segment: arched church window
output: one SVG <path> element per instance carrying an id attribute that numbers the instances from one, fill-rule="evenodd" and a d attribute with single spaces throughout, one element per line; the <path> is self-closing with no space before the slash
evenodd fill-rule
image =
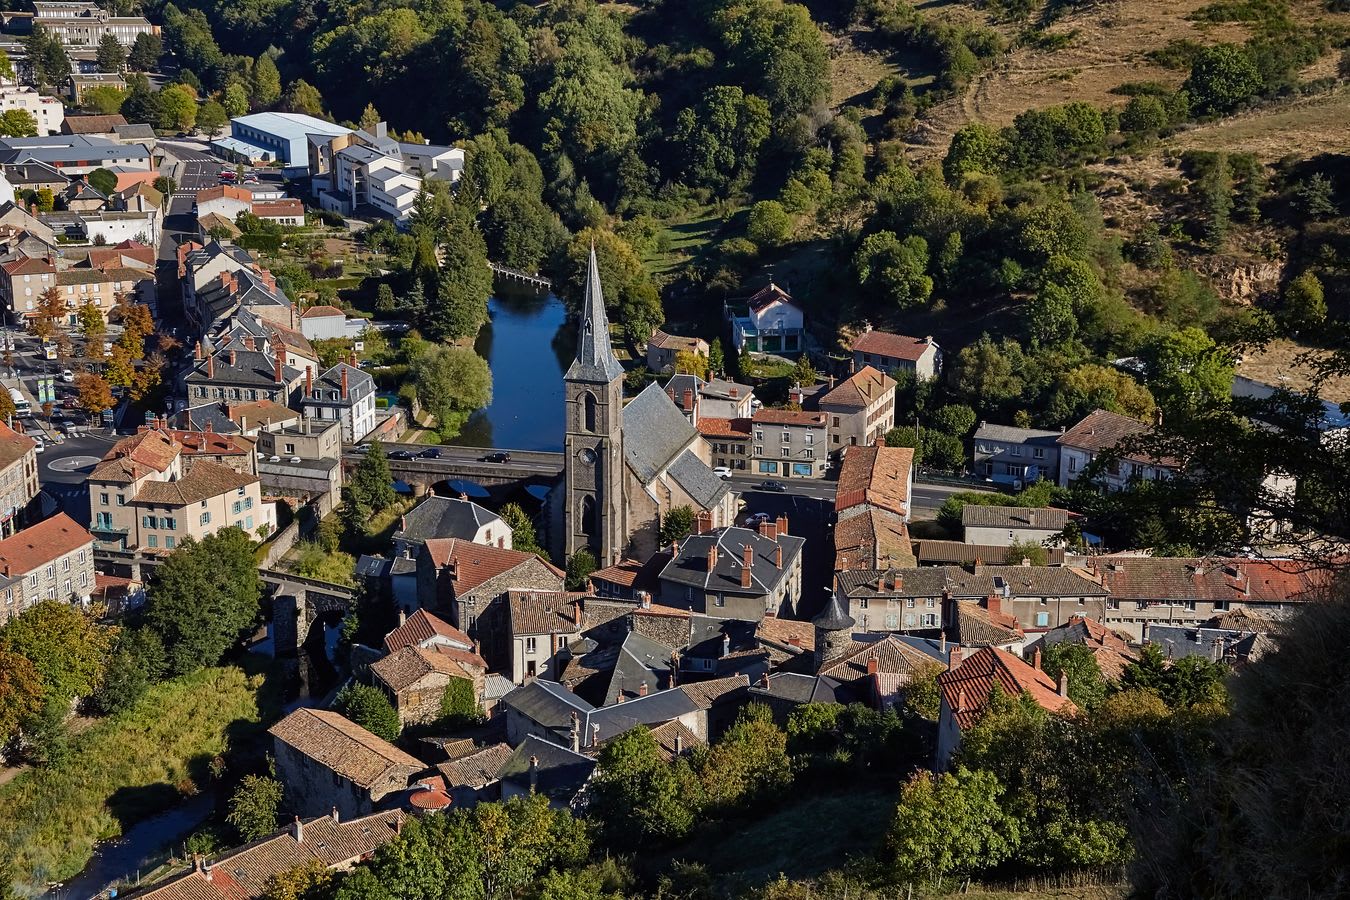
<path id="1" fill-rule="evenodd" d="M 589 495 L 582 498 L 581 505 L 581 532 L 593 539 L 597 532 L 596 511 L 596 502 L 594 497 Z"/>
<path id="2" fill-rule="evenodd" d="M 586 431 L 592 433 L 596 432 L 597 407 L 597 403 L 593 394 L 586 392 L 583 397 L 583 426 Z"/>

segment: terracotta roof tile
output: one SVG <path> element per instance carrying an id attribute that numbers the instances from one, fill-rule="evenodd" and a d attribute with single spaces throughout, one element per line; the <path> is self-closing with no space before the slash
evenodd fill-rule
<path id="1" fill-rule="evenodd" d="M 54 516 L 0 541 L 0 572 L 5 577 L 16 577 L 37 570 L 47 563 L 85 546 L 91 546 L 93 539 L 89 532 L 64 513 L 59 513 Z"/>
<path id="2" fill-rule="evenodd" d="M 523 591 L 513 590 L 508 592 L 511 630 L 513 635 L 570 634 L 583 629 L 584 618 L 582 607 L 582 599 L 586 594 L 561 591 Z"/>
<path id="3" fill-rule="evenodd" d="M 451 787 L 465 786 L 479 790 L 498 780 L 502 766 L 511 755 L 512 749 L 507 743 L 497 743 L 483 748 L 459 758 L 438 764 L 436 768 L 440 771 Z"/>
<path id="4" fill-rule="evenodd" d="M 329 305 L 316 305 L 306 309 L 301 313 L 301 318 L 345 317 L 345 313 L 339 308 Z"/>
<path id="5" fill-rule="evenodd" d="M 454 678 L 473 679 L 473 667 L 485 672 L 487 666 L 480 657 L 470 651 L 463 651 L 441 645 L 434 645 L 429 648 L 413 646 L 405 647 L 382 658 L 371 665 L 369 670 L 392 691 L 399 692 L 409 687 L 426 675 L 435 672 Z"/>
<path id="6" fill-rule="evenodd" d="M 454 584 L 457 592 L 470 591 L 487 581 L 530 561 L 536 559 L 560 577 L 565 576 L 563 571 L 532 553 L 488 546 L 454 538 L 446 539 L 427 539 L 423 546 L 431 561 L 439 569 L 453 561 L 456 565 Z"/>
<path id="7" fill-rule="evenodd" d="M 813 651 L 815 647 L 815 630 L 811 623 L 775 617 L 766 617 L 760 621 L 756 627 L 755 636 L 757 640 L 783 647 L 789 646 L 807 651 Z"/>
<path id="8" fill-rule="evenodd" d="M 909 676 L 926 666 L 941 665 L 938 659 L 928 653 L 901 640 L 894 635 L 888 635 L 878 640 L 854 641 L 837 656 L 826 661 L 817 674 L 844 683 L 868 676 L 871 661 L 875 660 L 880 673 Z"/>
<path id="9" fill-rule="evenodd" d="M 698 735 L 676 718 L 670 721 L 651 729 L 651 735 L 657 744 L 658 752 L 666 762 L 671 762 L 679 755 L 705 743 Z M 677 754 L 677 738 L 679 752 Z"/>
<path id="10" fill-rule="evenodd" d="M 752 420 L 755 424 L 809 426 L 814 427 L 824 427 L 827 417 L 825 413 L 817 412 L 762 408 L 754 413 Z"/>
<path id="11" fill-rule="evenodd" d="M 821 406 L 840 406 L 863 409 L 876 402 L 887 393 L 893 391 L 896 386 L 895 380 L 868 364 L 817 400 Z"/>
<path id="12" fill-rule="evenodd" d="M 749 439 L 751 432 L 751 420 L 743 418 L 732 419 L 701 416 L 696 424 L 699 433 L 706 438 L 716 438 Z"/>
<path id="13" fill-rule="evenodd" d="M 697 351 L 703 343 L 701 339 L 694 337 L 687 337 L 669 334 L 657 329 L 647 343 L 659 349 L 673 349 L 679 351 Z"/>
<path id="14" fill-rule="evenodd" d="M 837 512 L 865 503 L 902 515 L 907 515 L 909 500 L 909 482 L 912 472 L 914 452 L 912 448 L 888 447 L 882 443 L 868 446 L 854 446 L 846 448 L 840 468 L 835 507 Z"/>
<path id="15" fill-rule="evenodd" d="M 999 612 L 994 612 L 977 602 L 958 600 L 952 604 L 951 632 L 957 642 L 965 646 L 978 647 L 1014 643 L 1024 638 L 1024 634 L 1015 617 Z"/>
<path id="16" fill-rule="evenodd" d="M 280 199 L 282 200 L 264 201 L 252 201 L 252 213 L 261 218 L 288 216 L 304 216 L 304 205 L 300 200 L 292 198 Z"/>
<path id="17" fill-rule="evenodd" d="M 744 674 L 681 685 L 675 689 L 684 692 L 688 698 L 701 708 L 706 709 L 721 699 L 732 693 L 749 687 L 749 678 Z"/>
<path id="18" fill-rule="evenodd" d="M 22 459 L 36 449 L 36 442 L 31 438 L 14 430 L 4 423 L 0 421 L 0 471 L 7 468 L 14 463 Z"/>
<path id="19" fill-rule="evenodd" d="M 195 462 L 189 473 L 174 481 L 148 481 L 142 484 L 135 497 L 135 502 L 154 505 L 181 506 L 198 502 L 259 483 L 258 477 L 240 473 L 224 465 L 204 459 Z"/>
<path id="20" fill-rule="evenodd" d="M 370 787 L 392 769 L 407 768 L 409 775 L 424 768 L 420 761 L 335 712 L 305 708 L 294 711 L 268 730 L 274 737 L 361 787 Z"/>
<path id="21" fill-rule="evenodd" d="M 853 351 L 881 355 L 889 358 L 918 361 L 933 344 L 926 338 L 919 338 L 873 330 L 861 334 L 853 343 Z"/>
<path id="22" fill-rule="evenodd" d="M 1100 581 L 1114 599 L 1139 602 L 1179 600 L 1246 602 L 1279 602 L 1319 599 L 1330 582 L 1330 573 L 1293 560 L 1266 560 L 1211 558 L 1107 557 L 1097 557 L 1082 574 Z"/>
<path id="23" fill-rule="evenodd" d="M 440 618 L 420 608 L 411 615 L 401 624 L 385 636 L 384 645 L 387 652 L 392 653 L 405 647 L 417 645 L 436 637 L 442 638 L 465 650 L 471 649 L 473 645 L 472 639 L 462 631 Z"/>
<path id="24" fill-rule="evenodd" d="M 862 568 L 866 569 L 914 566 L 916 561 L 908 530 L 902 516 L 887 509 L 870 508 L 839 519 L 834 530 L 835 558 L 834 571 Z"/>
<path id="25" fill-rule="evenodd" d="M 939 689 L 943 699 L 952 711 L 959 728 L 964 730 L 975 724 L 986 706 L 993 686 L 997 685 L 1011 698 L 1026 693 L 1039 705 L 1050 712 L 1077 713 L 1077 708 L 1070 699 L 1058 695 L 1057 684 L 1044 672 L 1034 668 L 1013 654 L 995 647 L 985 647 L 963 660 L 959 666 L 938 676 Z"/>
<path id="26" fill-rule="evenodd" d="M 1097 453 L 1111 451 L 1123 441 L 1149 431 L 1149 427 L 1136 419 L 1099 409 L 1090 413 L 1060 436 L 1058 444 Z M 1175 466 L 1177 461 L 1169 459 L 1154 460 L 1138 454 L 1125 454 L 1126 459 Z"/>

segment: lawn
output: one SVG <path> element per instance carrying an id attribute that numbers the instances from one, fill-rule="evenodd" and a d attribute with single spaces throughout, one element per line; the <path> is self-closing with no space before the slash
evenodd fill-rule
<path id="1" fill-rule="evenodd" d="M 648 271 L 655 275 L 669 275 L 689 261 L 697 258 L 716 237 L 725 220 L 734 216 L 737 210 L 731 210 L 725 217 L 719 214 L 711 207 L 706 207 L 688 216 L 666 223 L 653 248 L 643 255 L 642 260 Z"/>
<path id="2" fill-rule="evenodd" d="M 135 708 L 101 721 L 72 739 L 68 761 L 51 768 L 26 771 L 0 789 L 0 846 L 13 862 L 16 876 L 36 888 L 74 876 L 87 864 L 96 842 L 116 837 L 134 823 L 172 806 L 207 783 L 209 761 L 254 735 L 279 707 L 280 700 L 262 672 L 229 667 L 207 669 L 155 686 Z"/>

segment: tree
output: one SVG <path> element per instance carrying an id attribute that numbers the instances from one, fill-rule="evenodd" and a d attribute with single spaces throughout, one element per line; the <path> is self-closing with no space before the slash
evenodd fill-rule
<path id="1" fill-rule="evenodd" d="M 608 315 L 612 322 L 622 322 L 625 333 L 635 344 L 645 342 L 665 318 L 657 291 L 637 252 L 625 239 L 609 231 L 589 228 L 577 233 L 566 248 L 564 275 L 558 290 L 573 311 L 580 310 L 588 269 L 590 250 L 594 246 Z"/>
<path id="2" fill-rule="evenodd" d="M 708 187 L 724 192 L 748 181 L 754 172 L 760 146 L 769 137 L 771 121 L 768 103 L 736 86 L 715 86 L 707 90 L 697 105 L 681 111 L 677 117 L 674 139 L 682 154 L 684 176 L 689 183 Z"/>
<path id="3" fill-rule="evenodd" d="M 159 126 L 164 129 L 185 132 L 191 131 L 195 125 L 198 109 L 196 96 L 191 87 L 184 84 L 171 84 L 164 87 L 159 93 Z"/>
<path id="4" fill-rule="evenodd" d="M 597 564 L 594 556 L 590 551 L 582 549 L 575 552 L 568 559 L 566 565 L 566 589 L 570 591 L 577 591 L 586 590 L 590 575 L 597 569 Z"/>
<path id="5" fill-rule="evenodd" d="M 492 275 L 488 264 L 486 244 L 467 212 L 455 207 L 443 233 L 439 236 L 438 243 L 442 249 L 442 260 L 436 283 L 436 298 L 428 304 L 423 324 L 426 334 L 434 340 L 455 339 L 475 336 L 487 319 L 487 302 L 492 286 Z"/>
<path id="6" fill-rule="evenodd" d="M 1005 151 L 1004 141 L 996 129 L 980 123 L 971 123 L 961 128 L 953 136 L 943 163 L 943 172 L 948 182 L 954 185 L 959 184 L 967 174 L 976 173 L 998 175 L 1002 168 L 1002 157 Z"/>
<path id="7" fill-rule="evenodd" d="M 822 35 L 805 6 L 772 0 L 737 0 L 722 7 L 715 17 L 715 27 L 740 82 L 768 101 L 771 113 L 778 122 L 784 123 L 826 98 L 829 92 L 829 55 Z"/>
<path id="8" fill-rule="evenodd" d="M 677 351 L 674 363 L 674 372 L 681 374 L 692 374 L 704 380 L 708 379 L 709 369 L 708 357 L 695 351 L 686 350 L 684 351 Z"/>
<path id="9" fill-rule="evenodd" d="M 1307 178 L 1299 181 L 1295 186 L 1293 193 L 1295 202 L 1308 216 L 1318 219 L 1328 218 L 1337 215 L 1339 210 L 1335 202 L 1335 190 L 1331 179 L 1322 172 L 1315 172 Z"/>
<path id="10" fill-rule="evenodd" d="M 375 128 L 382 120 L 380 114 L 373 103 L 368 103 L 362 113 L 358 123 L 360 128 L 372 133 Z"/>
<path id="11" fill-rule="evenodd" d="M 269 108 L 281 98 L 281 82 L 279 70 L 271 56 L 265 53 L 258 57 L 254 64 L 251 76 L 250 95 L 252 106 L 255 110 Z M 291 89 L 296 89 L 294 82 Z"/>
<path id="12" fill-rule="evenodd" d="M 158 124 L 161 118 L 160 93 L 154 90 L 145 74 L 136 73 L 127 77 L 128 91 L 121 110 L 122 115 L 130 121 L 141 123 Z"/>
<path id="13" fill-rule="evenodd" d="M 383 691 L 378 688 L 351 681 L 339 692 L 335 700 L 335 708 L 348 719 L 386 741 L 397 741 L 401 728 L 399 716 Z"/>
<path id="14" fill-rule="evenodd" d="M 1045 283 L 1026 309 L 1026 323 L 1027 331 L 1032 340 L 1041 345 L 1055 345 L 1072 338 L 1077 331 L 1078 321 L 1071 296 L 1063 287 L 1054 283 Z"/>
<path id="15" fill-rule="evenodd" d="M 75 607 L 55 600 L 45 600 L 23 611 L 0 628 L 0 651 L 17 654 L 31 662 L 45 688 L 44 700 L 67 704 L 73 699 L 90 695 L 97 686 L 102 676 L 110 640 L 109 632 Z"/>
<path id="16" fill-rule="evenodd" d="M 323 100 L 318 90 L 300 78 L 291 83 L 283 99 L 282 105 L 285 111 L 289 112 L 305 114 L 318 117 L 323 115 Z"/>
<path id="17" fill-rule="evenodd" d="M 1015 541 L 1006 548 L 1003 561 L 1005 565 L 1014 566 L 1020 566 L 1024 559 L 1030 560 L 1031 566 L 1043 566 L 1048 565 L 1048 550 L 1041 544 L 1031 540 L 1026 541 Z"/>
<path id="18" fill-rule="evenodd" d="M 727 374 L 727 366 L 725 354 L 720 338 L 716 338 L 711 343 L 708 358 L 708 369 L 713 376 Z"/>
<path id="19" fill-rule="evenodd" d="M 116 405 L 109 382 L 102 376 L 87 372 L 76 375 L 75 383 L 79 406 L 92 416 L 97 416 Z"/>
<path id="20" fill-rule="evenodd" d="M 1189 77 L 1183 87 L 1191 99 L 1194 109 L 1201 114 L 1221 114 L 1229 112 L 1259 92 L 1263 85 L 1260 73 L 1247 50 L 1237 45 L 1224 43 L 1203 48 L 1195 55 Z"/>
<path id="21" fill-rule="evenodd" d="M 197 114 L 197 125 L 206 135 L 209 139 L 214 140 L 222 128 L 227 124 L 229 117 L 223 105 L 214 99 L 208 99 L 202 105 Z"/>
<path id="22" fill-rule="evenodd" d="M 124 71 L 127 63 L 128 53 L 126 49 L 118 39 L 110 32 L 105 32 L 99 42 L 96 53 L 98 71 L 106 73 L 120 73 Z"/>
<path id="23" fill-rule="evenodd" d="M 12 82 L 16 80 L 16 73 L 13 66 L 12 61 L 8 53 L 0 50 L 0 80 Z"/>
<path id="24" fill-rule="evenodd" d="M 1327 308 L 1322 283 L 1312 271 L 1305 271 L 1289 283 L 1285 290 L 1282 315 L 1287 327 L 1295 333 L 1318 328 L 1324 324 L 1327 316 Z"/>
<path id="25" fill-rule="evenodd" d="M 1148 95 L 1139 95 L 1131 98 L 1120 114 L 1119 126 L 1122 132 L 1140 137 L 1155 137 L 1169 125 L 1169 115 L 1166 107 L 1159 97 Z"/>
<path id="26" fill-rule="evenodd" d="M 1074 368 L 1060 378 L 1058 387 L 1047 408 L 1048 419 L 1054 423 L 1076 422 L 1095 409 L 1101 409 L 1125 415 L 1147 422 L 1151 421 L 1155 410 L 1155 401 L 1148 389 L 1129 375 L 1111 367 L 1094 364 L 1084 364 Z"/>
<path id="27" fill-rule="evenodd" d="M 499 510 L 499 514 L 503 520 L 512 531 L 512 546 L 515 550 L 539 554 L 543 552 L 539 544 L 534 523 L 519 504 L 512 502 L 506 504 Z"/>
<path id="28" fill-rule="evenodd" d="M 791 767 L 786 751 L 786 734 L 774 724 L 771 712 L 763 704 L 752 703 L 741 710 L 735 722 L 696 767 L 708 808 L 715 812 L 724 813 L 743 808 L 748 804 L 775 795 L 786 787 L 791 779 Z"/>
<path id="29" fill-rule="evenodd" d="M 913 234 L 902 241 L 892 231 L 880 231 L 865 238 L 854 256 L 854 266 L 860 281 L 886 302 L 894 304 L 903 309 L 911 308 L 925 302 L 932 292 L 933 280 L 925 273 L 929 263 L 928 245 L 923 237 Z"/>
<path id="30" fill-rule="evenodd" d="M 662 545 L 668 545 L 681 540 L 692 532 L 695 522 L 695 514 L 693 508 L 687 505 L 673 507 L 661 520 L 659 532 L 659 540 Z"/>
<path id="31" fill-rule="evenodd" d="M 697 816 L 696 800 L 688 795 L 688 788 L 671 765 L 662 758 L 658 744 L 647 727 L 640 725 L 607 742 L 601 752 L 596 773 L 589 786 L 592 819 L 601 825 L 610 843 L 617 847 L 641 847 L 652 841 L 674 841 L 686 836 Z"/>
<path id="32" fill-rule="evenodd" d="M 936 722 L 940 715 L 940 691 L 937 681 L 937 676 L 946 670 L 940 663 L 924 663 L 912 673 L 910 681 L 904 687 L 903 706 L 904 714 L 909 717 L 917 717 Z"/>
<path id="33" fill-rule="evenodd" d="M 273 876 L 269 881 L 262 895 L 262 900 L 320 900 L 331 895 L 331 886 L 337 875 L 326 867 L 318 858 L 310 860 Z"/>
<path id="34" fill-rule="evenodd" d="M 106 196 L 114 193 L 117 189 L 117 175 L 106 168 L 98 168 L 89 173 L 86 177 L 90 186 Z"/>
<path id="35" fill-rule="evenodd" d="M 227 822 L 234 827 L 243 842 L 250 842 L 266 836 L 275 831 L 284 794 L 283 785 L 274 778 L 251 774 L 244 777 L 228 802 Z"/>
<path id="36" fill-rule="evenodd" d="M 772 200 L 764 200 L 756 203 L 750 210 L 746 232 L 748 238 L 760 248 L 771 249 L 777 248 L 787 241 L 793 230 L 793 220 L 780 202 Z"/>
<path id="37" fill-rule="evenodd" d="M 393 485 L 392 475 L 382 443 L 378 440 L 372 440 L 365 455 L 354 469 L 348 483 L 348 489 L 362 507 L 372 513 L 378 513 L 392 505 L 397 498 Z"/>
<path id="38" fill-rule="evenodd" d="M 42 187 L 36 193 L 36 202 L 41 212 L 50 212 L 54 210 L 55 204 L 55 196 L 50 188 Z"/>
<path id="39" fill-rule="evenodd" d="M 157 67 L 159 59 L 163 52 L 162 39 L 158 34 L 143 33 L 137 35 L 126 60 L 127 66 L 132 70 L 138 72 L 144 72 L 153 70 Z"/>
<path id="40" fill-rule="evenodd" d="M 386 282 L 381 282 L 377 288 L 375 307 L 377 312 L 386 313 L 393 313 L 396 309 L 396 300 L 391 286 Z"/>
<path id="41" fill-rule="evenodd" d="M 163 644 L 156 633 L 146 628 L 122 628 L 115 639 L 102 681 L 94 695 L 94 701 L 98 708 L 109 715 L 131 708 L 144 696 L 149 687 L 161 679 L 165 671 L 166 661 Z"/>
<path id="42" fill-rule="evenodd" d="M 37 124 L 32 114 L 25 110 L 19 109 L 11 109 L 0 113 L 0 136 L 17 137 L 31 137 L 37 135 Z"/>
<path id="43" fill-rule="evenodd" d="M 490 404 L 492 396 L 491 372 L 485 360 L 470 349 L 461 347 L 434 346 L 421 353 L 413 363 L 411 374 L 419 402 L 436 417 L 443 428 L 453 426 L 456 421 L 455 414 L 478 409 Z"/>
<path id="44" fill-rule="evenodd" d="M 47 689 L 36 667 L 24 655 L 6 650 L 0 650 L 0 741 L 8 743 L 20 726 L 40 711 Z"/>
<path id="45" fill-rule="evenodd" d="M 1089 710 L 1095 709 L 1105 698 L 1107 689 L 1106 683 L 1098 665 L 1095 654 L 1086 645 L 1069 641 L 1063 641 L 1043 647 L 1042 668 L 1051 678 L 1058 680 L 1062 674 L 1067 674 L 1069 698 L 1082 709 Z"/>
<path id="46" fill-rule="evenodd" d="M 189 537 L 155 570 L 145 609 L 145 624 L 159 635 L 167 652 L 167 673 L 179 676 L 218 662 L 257 622 L 260 612 L 261 587 L 251 536 L 233 525 L 198 541 Z"/>
<path id="47" fill-rule="evenodd" d="M 543 262 L 551 256 L 566 239 L 567 233 L 559 218 L 537 195 L 517 190 L 507 192 L 484 212 L 482 220 L 482 231 L 492 257 L 506 265 L 526 271 L 536 271 Z"/>
<path id="48" fill-rule="evenodd" d="M 70 73 L 70 60 L 60 39 L 41 26 L 35 24 L 30 34 L 21 40 L 24 46 L 33 81 L 40 91 L 46 91 L 60 84 Z"/>
<path id="49" fill-rule="evenodd" d="M 899 881 L 907 883 L 924 882 L 936 886 L 948 876 L 966 876 L 978 871 L 994 868 L 1014 853 L 1020 841 L 1017 821 L 1003 811 L 999 801 L 1005 791 L 992 773 L 958 768 L 954 772 L 938 774 L 918 773 L 903 786 L 894 819 L 886 837 L 887 853 L 892 859 L 892 874 Z"/>
<path id="50" fill-rule="evenodd" d="M 83 93 L 81 102 L 83 107 L 98 115 L 115 115 L 120 113 L 128 96 L 126 92 L 112 85 L 99 85 L 86 89 Z"/>
<path id="51" fill-rule="evenodd" d="M 1152 393 L 1167 410 L 1181 411 L 1226 404 L 1230 397 L 1235 368 L 1230 351 L 1217 345 L 1214 340 L 1198 328 L 1187 328 L 1157 337 L 1145 350 L 1146 379 Z"/>

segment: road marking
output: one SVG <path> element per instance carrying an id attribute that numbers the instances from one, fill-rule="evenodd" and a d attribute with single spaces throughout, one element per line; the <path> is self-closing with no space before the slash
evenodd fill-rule
<path id="1" fill-rule="evenodd" d="M 63 472 L 69 472 L 94 465 L 100 461 L 100 457 L 77 455 L 54 460 L 48 464 L 47 469 Z"/>

